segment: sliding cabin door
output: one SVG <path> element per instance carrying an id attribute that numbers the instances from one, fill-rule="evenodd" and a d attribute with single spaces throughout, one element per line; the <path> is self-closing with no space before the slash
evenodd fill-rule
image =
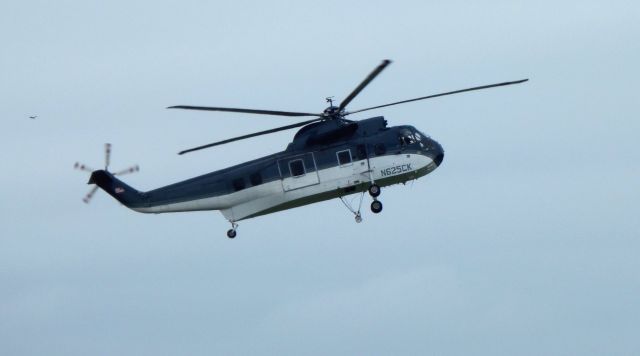
<path id="1" fill-rule="evenodd" d="M 282 182 L 283 189 L 285 192 L 317 184 L 319 184 L 319 179 L 315 159 L 313 153 L 306 153 L 285 158 L 278 161 L 278 165 Z"/>

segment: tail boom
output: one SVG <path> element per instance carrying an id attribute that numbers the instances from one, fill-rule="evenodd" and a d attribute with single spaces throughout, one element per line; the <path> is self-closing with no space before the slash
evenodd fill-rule
<path id="1" fill-rule="evenodd" d="M 112 173 L 104 170 L 98 170 L 93 172 L 92 171 L 88 184 L 95 184 L 128 208 L 134 209 L 147 205 L 148 201 L 146 194 L 131 187 L 115 177 Z"/>

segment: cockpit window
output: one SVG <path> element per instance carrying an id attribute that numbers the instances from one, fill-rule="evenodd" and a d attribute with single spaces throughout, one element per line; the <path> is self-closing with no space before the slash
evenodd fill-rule
<path id="1" fill-rule="evenodd" d="M 399 138 L 401 145 L 408 145 L 416 142 L 417 141 L 413 134 L 408 130 L 402 130 Z"/>

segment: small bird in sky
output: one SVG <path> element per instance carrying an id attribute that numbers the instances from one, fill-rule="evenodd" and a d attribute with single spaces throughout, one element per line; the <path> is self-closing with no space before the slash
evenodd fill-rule
<path id="1" fill-rule="evenodd" d="M 34 116 L 29 116 L 30 119 L 36 119 L 37 117 L 37 115 L 32 115 Z"/>

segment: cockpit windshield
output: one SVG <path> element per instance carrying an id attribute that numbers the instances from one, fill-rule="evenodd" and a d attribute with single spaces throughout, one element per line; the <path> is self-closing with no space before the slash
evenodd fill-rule
<path id="1" fill-rule="evenodd" d="M 419 134 L 418 134 L 417 138 L 411 130 L 407 129 L 403 129 L 400 133 L 399 140 L 401 145 L 408 145 L 412 144 L 421 140 L 421 138 Z"/>

